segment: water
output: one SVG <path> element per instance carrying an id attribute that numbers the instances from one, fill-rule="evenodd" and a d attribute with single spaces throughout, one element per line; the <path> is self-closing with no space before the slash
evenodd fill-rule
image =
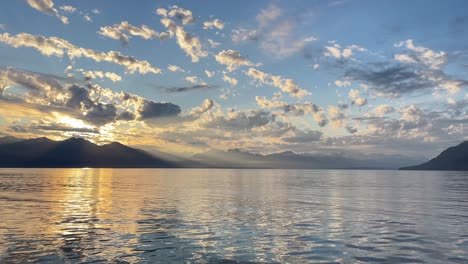
<path id="1" fill-rule="evenodd" d="M 468 263 L 468 173 L 462 172 L 275 170 L 112 169 L 0 169 L 0 263 L 44 262 L 51 263 L 307 263 Z"/>

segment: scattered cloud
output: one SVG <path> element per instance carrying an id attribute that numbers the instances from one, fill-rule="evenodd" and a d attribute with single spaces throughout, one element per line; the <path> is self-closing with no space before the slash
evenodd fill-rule
<path id="1" fill-rule="evenodd" d="M 185 72 L 182 68 L 176 65 L 170 65 L 172 64 L 168 65 L 167 69 L 168 67 L 168 71 L 169 70 L 173 72 Z"/>
<path id="2" fill-rule="evenodd" d="M 147 61 L 142 61 L 138 60 L 133 57 L 123 55 L 119 52 L 115 51 L 104 52 L 100 52 L 89 49 L 79 47 L 72 44 L 66 40 L 56 37 L 52 37 L 48 38 L 40 35 L 33 35 L 25 33 L 20 33 L 11 37 L 9 33 L 0 34 L 0 42 L 2 42 L 16 48 L 23 47 L 29 47 L 34 48 L 44 55 L 51 56 L 62 57 L 66 55 L 72 60 L 75 58 L 85 57 L 98 62 L 104 61 L 113 63 L 124 66 L 131 73 L 139 72 L 141 74 L 153 73 L 157 74 L 162 71 L 158 68 L 153 66 Z"/>
<path id="3" fill-rule="evenodd" d="M 50 16 L 55 16 L 60 19 L 60 21 L 64 24 L 69 24 L 68 18 L 67 17 L 60 14 L 58 10 L 54 7 L 54 4 L 52 0 L 27 0 L 28 5 L 34 9 L 40 12 Z"/>
<path id="4" fill-rule="evenodd" d="M 335 82 L 335 86 L 336 85 L 340 87 L 346 87 L 351 85 L 352 84 L 348 81 L 346 81 L 336 80 Z"/>
<path id="5" fill-rule="evenodd" d="M 209 54 L 202 50 L 202 45 L 199 39 L 195 36 L 186 32 L 182 27 L 178 25 L 172 20 L 165 17 L 161 19 L 161 22 L 168 31 L 170 37 L 175 37 L 179 46 L 187 55 L 191 57 L 192 62 L 198 62 L 201 57 L 205 57 Z"/>
<path id="6" fill-rule="evenodd" d="M 90 16 L 87 14 L 83 16 L 83 19 L 87 22 L 92 22 L 93 21 L 91 17 L 92 16 Z"/>
<path id="7" fill-rule="evenodd" d="M 238 80 L 232 77 L 230 77 L 224 74 L 223 77 L 223 81 L 225 81 L 225 82 L 230 84 L 230 85 L 234 86 L 238 84 Z"/>
<path id="8" fill-rule="evenodd" d="M 121 76 L 117 74 L 112 72 L 94 71 L 86 71 L 82 69 L 78 69 L 77 71 L 82 73 L 86 78 L 91 79 L 101 78 L 106 78 L 112 81 L 113 82 L 118 82 L 122 80 L 122 78 Z M 70 70 L 72 69 L 67 67 L 66 71 Z"/>
<path id="9" fill-rule="evenodd" d="M 270 85 L 274 86 L 287 93 L 295 97 L 301 98 L 307 95 L 310 95 L 311 93 L 299 87 L 296 82 L 291 79 L 286 79 L 278 76 L 263 72 L 254 68 L 250 68 L 246 73 L 246 75 L 259 82 L 263 84 Z"/>
<path id="10" fill-rule="evenodd" d="M 395 44 L 395 47 L 403 47 L 407 49 L 411 53 L 399 54 L 395 54 L 394 59 L 402 63 L 415 64 L 422 64 L 430 68 L 435 70 L 440 69 L 447 64 L 448 55 L 444 51 L 437 52 L 425 47 L 419 46 L 414 45 L 413 39 L 407 39 L 409 40 L 399 42 L 399 43 Z"/>
<path id="11" fill-rule="evenodd" d="M 185 79 L 186 80 L 191 83 L 196 84 L 205 84 L 204 82 L 200 80 L 197 76 L 189 76 L 185 77 Z"/>
<path id="12" fill-rule="evenodd" d="M 237 131 L 250 130 L 259 127 L 264 126 L 270 123 L 274 122 L 275 118 L 271 113 L 261 110 L 248 110 L 246 111 L 233 111 L 229 112 L 227 116 L 219 116 L 215 117 L 204 124 L 205 127 L 224 130 L 231 131 Z"/>
<path id="13" fill-rule="evenodd" d="M 224 28 L 224 23 L 218 19 L 215 19 L 211 21 L 205 21 L 203 24 L 203 28 L 205 29 L 209 29 L 213 28 L 213 27 L 218 29 L 221 30 Z"/>
<path id="14" fill-rule="evenodd" d="M 171 17 L 175 17 L 182 21 L 183 25 L 189 24 L 195 22 L 195 18 L 190 10 L 184 9 L 175 5 L 171 7 L 169 12 L 167 14 Z"/>
<path id="15" fill-rule="evenodd" d="M 77 12 L 77 8 L 69 5 L 62 5 L 64 6 L 60 6 L 60 10 L 61 10 L 67 13 L 72 14 L 76 12 Z"/>
<path id="16" fill-rule="evenodd" d="M 360 97 L 360 94 L 358 90 L 352 89 L 351 89 L 349 93 L 349 97 L 352 101 L 352 103 L 357 105 L 359 106 L 363 106 L 367 104 L 367 99 Z"/>
<path id="17" fill-rule="evenodd" d="M 253 64 L 248 60 L 242 56 L 241 56 L 239 52 L 234 50 L 224 50 L 220 52 L 215 56 L 216 61 L 221 64 L 226 65 L 228 71 L 232 72 L 241 66 L 252 66 Z"/>
<path id="18" fill-rule="evenodd" d="M 100 27 L 98 34 L 113 39 L 121 41 L 123 45 L 128 45 L 129 40 L 131 36 L 137 36 L 147 40 L 159 37 L 159 33 L 145 25 L 142 25 L 138 27 L 130 24 L 126 21 L 123 21 L 119 24 L 115 24 L 111 26 Z"/>
<path id="19" fill-rule="evenodd" d="M 211 48 L 216 48 L 222 44 L 219 42 L 217 42 L 211 39 L 209 39 L 207 40 L 210 45 Z"/>
<path id="20" fill-rule="evenodd" d="M 344 59 L 349 58 L 353 54 L 353 50 L 356 50 L 362 52 L 366 51 L 366 49 L 356 45 L 352 45 L 345 47 L 347 48 L 342 48 L 339 44 L 334 41 L 330 41 L 329 43 L 330 45 L 329 46 L 325 46 L 325 50 L 323 53 L 324 56 L 329 57 L 333 57 L 337 59 Z"/>
<path id="21" fill-rule="evenodd" d="M 210 71 L 206 70 L 204 71 L 208 78 L 209 77 L 210 78 L 214 76 L 214 71 Z"/>
<path id="22" fill-rule="evenodd" d="M 391 106 L 386 104 L 382 104 L 374 108 L 373 113 L 375 116 L 382 117 L 387 114 L 390 113 L 395 112 L 395 108 Z"/>

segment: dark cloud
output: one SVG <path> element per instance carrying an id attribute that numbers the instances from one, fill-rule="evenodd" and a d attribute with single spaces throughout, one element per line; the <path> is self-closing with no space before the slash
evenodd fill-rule
<path id="1" fill-rule="evenodd" d="M 84 86 L 69 82 L 52 75 L 43 74 L 7 68 L 0 69 L 0 81 L 3 81 L 5 87 L 1 86 L 0 100 L 13 103 L 45 112 L 49 113 L 53 111 L 62 113 L 87 122 L 91 124 L 99 126 L 119 120 L 123 120 L 127 121 L 140 119 L 144 119 L 173 116 L 178 115 L 181 111 L 179 106 L 169 103 L 157 103 L 129 93 L 115 93 L 92 84 L 88 83 Z M 26 88 L 27 92 L 13 93 L 8 93 L 8 85 L 13 85 Z"/>
<path id="2" fill-rule="evenodd" d="M 353 134 L 357 132 L 357 129 L 353 127 L 349 126 L 344 127 L 346 128 L 346 129 L 349 133 Z"/>
<path id="3" fill-rule="evenodd" d="M 215 86 L 204 84 L 199 84 L 195 85 L 189 86 L 173 87 L 165 88 L 166 92 L 173 93 L 185 92 L 197 90 L 208 90 L 217 88 L 217 86 Z"/>
<path id="4" fill-rule="evenodd" d="M 83 87 L 82 87 L 75 85 L 71 85 L 68 90 L 71 96 L 66 103 L 66 106 L 72 108 L 77 109 L 81 109 L 82 105 L 83 104 L 85 105 L 84 106 L 88 107 L 92 106 L 93 103 L 89 96 L 89 90 Z"/>
<path id="5" fill-rule="evenodd" d="M 125 112 L 120 113 L 117 117 L 116 119 L 118 120 L 122 120 L 126 121 L 135 120 L 136 118 L 135 114 L 128 111 L 123 111 Z"/>
<path id="6" fill-rule="evenodd" d="M 361 81 L 370 85 L 371 87 L 379 92 L 396 96 L 400 96 L 401 94 L 410 93 L 426 89 L 433 88 L 434 83 L 422 77 L 413 67 L 404 65 L 397 65 L 391 66 L 387 64 L 374 64 L 373 67 L 367 69 L 359 68 L 350 69 L 346 71 L 345 76 L 357 81 Z"/>
<path id="7" fill-rule="evenodd" d="M 65 106 L 72 108 L 85 112 L 84 119 L 93 124 L 98 125 L 103 125 L 111 122 L 115 120 L 117 116 L 117 107 L 113 104 L 105 104 L 91 99 L 90 96 L 89 89 L 75 85 L 71 85 L 68 90 L 71 96 L 67 102 Z"/>
<path id="8" fill-rule="evenodd" d="M 117 109 L 115 105 L 111 104 L 96 103 L 86 112 L 85 119 L 90 122 L 97 125 L 103 125 L 112 122 L 116 119 L 117 115 Z"/>
<path id="9" fill-rule="evenodd" d="M 181 110 L 179 106 L 171 103 L 158 103 L 151 101 L 144 101 L 140 108 L 138 110 L 141 119 L 148 119 L 166 117 L 176 116 L 181 113 Z"/>

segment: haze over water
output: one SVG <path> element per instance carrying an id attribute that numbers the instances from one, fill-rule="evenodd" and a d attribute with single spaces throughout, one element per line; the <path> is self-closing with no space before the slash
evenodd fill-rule
<path id="1" fill-rule="evenodd" d="M 286 170 L 117 169 L 0 169 L 0 263 L 49 262 L 79 263 L 83 262 L 160 263 L 232 263 L 240 262 L 283 263 L 468 263 L 468 172 L 368 171 Z"/>

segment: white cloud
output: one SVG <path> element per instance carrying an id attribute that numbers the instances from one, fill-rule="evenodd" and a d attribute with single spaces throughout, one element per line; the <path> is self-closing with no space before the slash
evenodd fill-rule
<path id="1" fill-rule="evenodd" d="M 373 111 L 374 115 L 379 117 L 383 117 L 385 114 L 394 112 L 395 110 L 392 106 L 385 104 L 384 104 L 377 106 Z"/>
<path id="2" fill-rule="evenodd" d="M 212 48 L 215 48 L 221 45 L 222 44 L 211 39 L 208 39 L 208 42 Z"/>
<path id="3" fill-rule="evenodd" d="M 72 60 L 76 58 L 85 57 L 100 63 L 102 61 L 114 63 L 126 67 L 130 73 L 139 72 L 140 74 L 153 73 L 160 73 L 160 69 L 151 65 L 148 61 L 142 61 L 138 60 L 133 57 L 123 55 L 119 52 L 115 51 L 104 52 L 100 52 L 76 46 L 65 40 L 57 37 L 53 37 L 47 38 L 40 35 L 33 35 L 25 33 L 20 33 L 15 36 L 11 36 L 7 33 L 0 34 L 0 42 L 2 42 L 16 48 L 23 47 L 29 47 L 34 48 L 44 55 L 49 56 L 63 57 L 63 55 L 67 55 Z"/>
<path id="4" fill-rule="evenodd" d="M 69 13 L 71 14 L 76 12 L 77 10 L 78 9 L 74 7 L 69 5 L 63 5 L 65 6 L 60 6 L 60 10 L 65 11 L 63 12 Z"/>
<path id="5" fill-rule="evenodd" d="M 246 75 L 263 84 L 271 85 L 276 87 L 292 96 L 296 97 L 301 98 L 307 95 L 310 95 L 311 93 L 307 91 L 302 89 L 291 79 L 285 79 L 280 76 L 278 76 L 263 72 L 254 68 L 249 68 L 248 72 L 246 72 Z"/>
<path id="6" fill-rule="evenodd" d="M 92 16 L 90 16 L 87 14 L 83 16 L 83 19 L 87 22 L 92 22 L 93 21 L 91 17 Z"/>
<path id="7" fill-rule="evenodd" d="M 349 93 L 349 97 L 352 101 L 355 104 L 359 106 L 363 106 L 367 104 L 367 99 L 360 97 L 360 94 L 358 90 L 352 89 L 351 89 Z"/>
<path id="8" fill-rule="evenodd" d="M 191 57 L 192 62 L 198 62 L 200 57 L 205 57 L 209 54 L 202 50 L 202 45 L 199 39 L 193 35 L 188 33 L 180 26 L 176 24 L 173 20 L 166 18 L 162 18 L 161 23 L 165 26 L 169 33 L 169 37 L 175 37 L 180 48 L 185 51 L 185 53 Z"/>
<path id="9" fill-rule="evenodd" d="M 335 82 L 335 86 L 336 85 L 340 87 L 346 87 L 351 85 L 352 84 L 348 81 L 346 81 L 336 80 Z"/>
<path id="10" fill-rule="evenodd" d="M 185 77 L 185 80 L 193 84 L 206 85 L 206 83 L 198 78 L 197 76 L 189 76 Z"/>
<path id="11" fill-rule="evenodd" d="M 158 8 L 155 13 L 162 16 L 167 17 L 175 17 L 182 21 L 183 26 L 184 25 L 188 24 L 193 23 L 195 22 L 195 18 L 190 10 L 184 9 L 179 7 L 175 5 L 174 5 L 169 8 L 169 10 L 162 8 Z"/>
<path id="12" fill-rule="evenodd" d="M 313 67 L 314 70 L 318 70 L 320 66 L 319 64 L 314 64 Z"/>
<path id="13" fill-rule="evenodd" d="M 137 36 L 147 40 L 159 37 L 159 33 L 145 25 L 142 25 L 138 27 L 130 24 L 126 21 L 123 21 L 119 24 L 114 24 L 113 26 L 109 26 L 101 27 L 97 34 L 113 39 L 120 40 L 124 45 L 128 44 L 130 36 Z"/>
<path id="14" fill-rule="evenodd" d="M 323 53 L 324 56 L 329 57 L 333 57 L 339 59 L 349 58 L 353 54 L 353 50 L 356 50 L 362 52 L 366 51 L 366 49 L 356 45 L 352 45 L 345 47 L 347 48 L 342 48 L 341 45 L 340 45 L 333 41 L 328 42 L 332 45 L 326 46 L 325 45 L 325 50 Z"/>
<path id="15" fill-rule="evenodd" d="M 213 21 L 205 21 L 203 24 L 203 28 L 206 29 L 210 29 L 214 27 L 221 30 L 224 28 L 224 23 L 218 19 L 214 19 Z"/>
<path id="16" fill-rule="evenodd" d="M 168 71 L 169 70 L 173 72 L 185 72 L 181 67 L 174 65 L 168 65 L 167 69 L 168 67 Z"/>
<path id="17" fill-rule="evenodd" d="M 168 13 L 167 15 L 167 9 L 162 8 L 158 8 L 155 12 L 157 15 L 161 15 L 162 16 L 167 17 Z"/>
<path id="18" fill-rule="evenodd" d="M 273 98 L 273 100 L 269 100 L 264 97 L 256 96 L 255 98 L 258 105 L 263 108 L 270 109 L 281 109 L 284 113 L 288 114 L 292 114 L 296 116 L 302 116 L 306 114 L 312 114 L 322 111 L 316 105 L 310 102 L 290 104 L 280 101 L 277 99 Z"/>
<path id="19" fill-rule="evenodd" d="M 68 19 L 67 17 L 60 14 L 59 14 L 58 10 L 54 7 L 54 4 L 52 0 L 27 0 L 27 3 L 33 8 L 47 15 L 54 16 L 55 16 L 60 19 L 63 24 L 69 24 Z"/>
<path id="20" fill-rule="evenodd" d="M 224 50 L 220 52 L 215 56 L 216 61 L 219 63 L 227 66 L 228 71 L 232 72 L 241 66 L 252 66 L 253 64 L 242 56 L 241 56 L 239 52 L 234 50 Z"/>
<path id="21" fill-rule="evenodd" d="M 228 75 L 223 75 L 223 81 L 224 81 L 232 85 L 233 86 L 237 85 L 238 84 L 238 80 L 232 77 L 226 76 Z"/>
<path id="22" fill-rule="evenodd" d="M 448 98 L 447 101 L 447 103 L 453 106 L 457 105 L 457 102 L 452 98 Z"/>
<path id="23" fill-rule="evenodd" d="M 86 71 L 82 69 L 77 69 L 77 71 L 81 72 L 85 77 L 93 79 L 100 78 L 107 78 L 113 82 L 118 82 L 122 80 L 122 78 L 121 76 L 117 74 L 112 72 L 94 71 Z M 72 68 L 69 69 L 68 66 L 66 70 L 72 70 L 70 69 Z M 69 68 L 71 66 L 70 64 Z"/>
<path id="24" fill-rule="evenodd" d="M 395 47 L 404 47 L 413 53 L 407 54 L 395 54 L 394 59 L 403 63 L 414 64 L 422 64 L 432 69 L 440 69 L 447 64 L 447 55 L 444 51 L 437 52 L 425 47 L 419 46 L 415 46 L 412 39 L 407 39 L 409 40 L 398 42 L 400 43 L 395 44 Z"/>
<path id="25" fill-rule="evenodd" d="M 214 73 L 215 72 L 206 70 L 204 71 L 207 76 L 207 77 L 211 78 L 214 74 Z"/>
<path id="26" fill-rule="evenodd" d="M 198 116 L 210 110 L 214 107 L 215 103 L 212 99 L 205 99 L 200 106 L 192 108 L 188 114 L 194 116 L 192 115 Z"/>

